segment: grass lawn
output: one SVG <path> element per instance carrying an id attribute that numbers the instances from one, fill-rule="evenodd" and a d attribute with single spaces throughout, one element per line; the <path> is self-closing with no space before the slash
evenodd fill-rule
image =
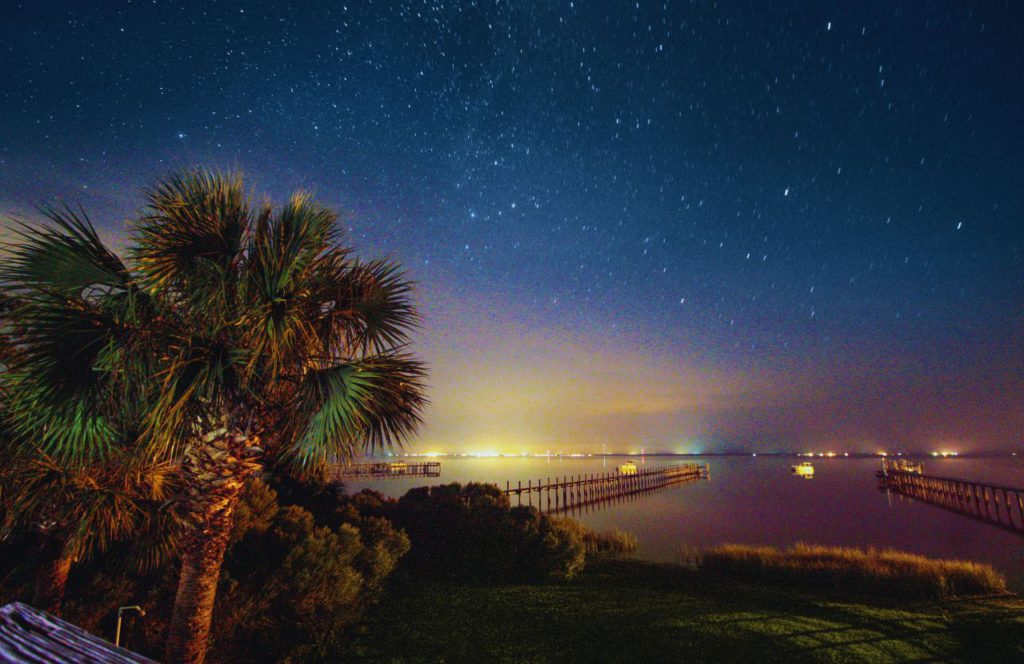
<path id="1" fill-rule="evenodd" d="M 1024 601 L 1019 596 L 902 604 L 867 598 L 852 598 L 773 587 L 760 587 L 700 574 L 679 567 L 634 561 L 608 561 L 590 565 L 585 573 L 568 584 L 534 586 L 469 586 L 437 582 L 404 582 L 391 589 L 386 600 L 372 610 L 346 659 L 355 661 L 394 662 L 896 662 L 911 661 L 1024 662 Z"/>

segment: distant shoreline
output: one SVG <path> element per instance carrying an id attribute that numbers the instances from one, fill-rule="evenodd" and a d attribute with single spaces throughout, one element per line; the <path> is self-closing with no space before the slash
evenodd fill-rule
<path id="1" fill-rule="evenodd" d="M 840 459 L 864 459 L 903 458 L 939 460 L 944 459 L 974 459 L 1015 458 L 1020 455 L 1015 452 L 990 452 L 943 454 L 924 452 L 904 452 L 885 455 L 874 453 L 834 453 L 780 452 L 737 452 L 684 453 L 658 452 L 633 453 L 627 452 L 599 453 L 521 454 L 423 453 L 410 453 L 364 457 L 368 459 L 410 458 L 443 459 L 545 459 L 549 458 L 568 459 L 643 457 L 674 458 L 743 457 L 811 458 L 823 460 Z"/>

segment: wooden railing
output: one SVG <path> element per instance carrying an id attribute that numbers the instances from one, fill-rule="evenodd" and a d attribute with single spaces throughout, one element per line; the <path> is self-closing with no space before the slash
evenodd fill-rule
<path id="1" fill-rule="evenodd" d="M 336 467 L 332 473 L 333 478 L 338 480 L 357 477 L 370 477 L 380 479 L 396 478 L 417 476 L 422 477 L 440 477 L 440 462 L 413 462 L 395 461 L 393 462 L 378 462 L 351 464 Z"/>
<path id="2" fill-rule="evenodd" d="M 888 470 L 881 479 L 884 487 L 894 492 L 968 516 L 1014 532 L 1024 534 L 1024 488 L 1010 487 L 951 478 L 938 477 L 909 472 Z"/>
<path id="3" fill-rule="evenodd" d="M 613 473 L 572 475 L 559 478 L 540 478 L 536 480 L 519 481 L 514 485 L 507 481 L 504 492 L 511 499 L 515 496 L 518 505 L 534 505 L 543 512 L 554 513 L 572 511 L 584 506 L 614 501 L 619 498 L 659 489 L 668 486 L 709 478 L 709 467 L 705 464 L 687 464 L 678 466 L 639 470 L 634 473 Z"/>

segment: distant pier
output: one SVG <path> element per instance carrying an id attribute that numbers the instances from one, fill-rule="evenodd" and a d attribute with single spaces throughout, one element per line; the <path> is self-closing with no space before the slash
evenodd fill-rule
<path id="1" fill-rule="evenodd" d="M 541 478 L 534 480 L 519 481 L 514 485 L 507 481 L 504 492 L 511 499 L 515 495 L 518 505 L 531 505 L 546 513 L 557 513 L 575 511 L 585 507 L 615 501 L 621 498 L 651 491 L 665 487 L 709 478 L 709 467 L 705 464 L 686 464 L 660 468 L 639 470 L 631 473 L 615 473 L 572 475 L 559 478 Z"/>
<path id="2" fill-rule="evenodd" d="M 332 475 L 334 480 L 341 480 L 351 478 L 395 479 L 405 477 L 439 477 L 441 464 L 437 462 L 415 462 L 393 461 L 391 462 L 381 462 L 361 463 L 338 466 L 334 469 Z"/>
<path id="3" fill-rule="evenodd" d="M 1019 534 L 1024 534 L 1024 488 L 1010 487 L 951 478 L 930 476 L 914 472 L 889 469 L 879 476 L 882 486 L 890 491 L 964 515 Z"/>

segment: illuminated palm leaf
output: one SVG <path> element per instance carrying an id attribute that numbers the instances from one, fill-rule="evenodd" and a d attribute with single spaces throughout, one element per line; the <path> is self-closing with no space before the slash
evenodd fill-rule
<path id="1" fill-rule="evenodd" d="M 265 359 L 267 368 L 276 373 L 287 363 L 286 359 L 305 352 L 311 338 L 315 336 L 313 325 L 317 311 L 309 297 L 309 275 L 324 253 L 330 251 L 337 215 L 311 200 L 308 195 L 299 193 L 293 196 L 278 214 L 257 224 L 246 268 L 248 292 L 245 322 L 246 345 L 253 350 L 252 357 Z"/>
<path id="2" fill-rule="evenodd" d="M 241 255 L 246 234 L 253 219 L 253 212 L 239 176 L 228 176 L 202 171 L 188 171 L 168 177 L 147 193 L 147 214 L 135 225 L 135 242 L 131 255 L 143 281 L 150 290 L 174 295 L 199 307 L 225 307 L 232 294 L 224 289 L 232 283 L 231 275 Z"/>
<path id="3" fill-rule="evenodd" d="M 418 425 L 424 404 L 422 379 L 426 371 L 421 363 L 407 355 L 391 354 L 307 372 L 300 383 L 291 412 L 298 414 L 284 430 L 288 439 L 285 456 L 294 458 L 301 467 L 315 473 L 329 463 L 346 462 L 364 449 L 381 450 L 402 444 Z"/>
<path id="4" fill-rule="evenodd" d="M 174 466 L 165 462 L 140 464 L 124 456 L 107 460 L 104 464 L 69 467 L 44 454 L 24 455 L 8 459 L 9 464 L 0 477 L 9 508 L 4 526 L 6 532 L 19 528 L 37 528 L 62 541 L 65 556 L 80 562 L 106 550 L 116 543 L 132 538 L 130 561 L 138 569 L 151 569 L 156 562 L 167 559 L 172 553 L 172 545 L 180 530 L 180 520 L 174 511 L 157 509 L 177 490 Z"/>
<path id="5" fill-rule="evenodd" d="M 148 299 L 135 288 L 131 275 L 120 260 L 103 246 L 87 218 L 72 213 L 48 210 L 53 227 L 22 227 L 20 244 L 13 245 L 0 272 L 0 286 L 14 304 L 6 313 L 6 329 L 18 351 L 7 365 L 2 381 L 7 400 L 11 426 L 19 435 L 36 441 L 46 453 L 77 462 L 104 453 L 113 441 L 108 407 L 116 403 L 114 410 L 126 406 L 123 389 L 118 390 L 118 379 L 132 370 L 123 357 L 140 357 L 123 351 L 133 337 L 133 329 L 145 315 Z"/>
<path id="6" fill-rule="evenodd" d="M 419 323 L 413 300 L 413 285 L 393 262 L 381 260 L 365 262 L 343 260 L 323 264 L 313 279 L 312 287 L 322 305 L 317 320 L 317 333 L 321 340 L 327 341 L 332 352 L 343 356 L 383 352 L 403 346 L 408 343 L 410 333 Z"/>

